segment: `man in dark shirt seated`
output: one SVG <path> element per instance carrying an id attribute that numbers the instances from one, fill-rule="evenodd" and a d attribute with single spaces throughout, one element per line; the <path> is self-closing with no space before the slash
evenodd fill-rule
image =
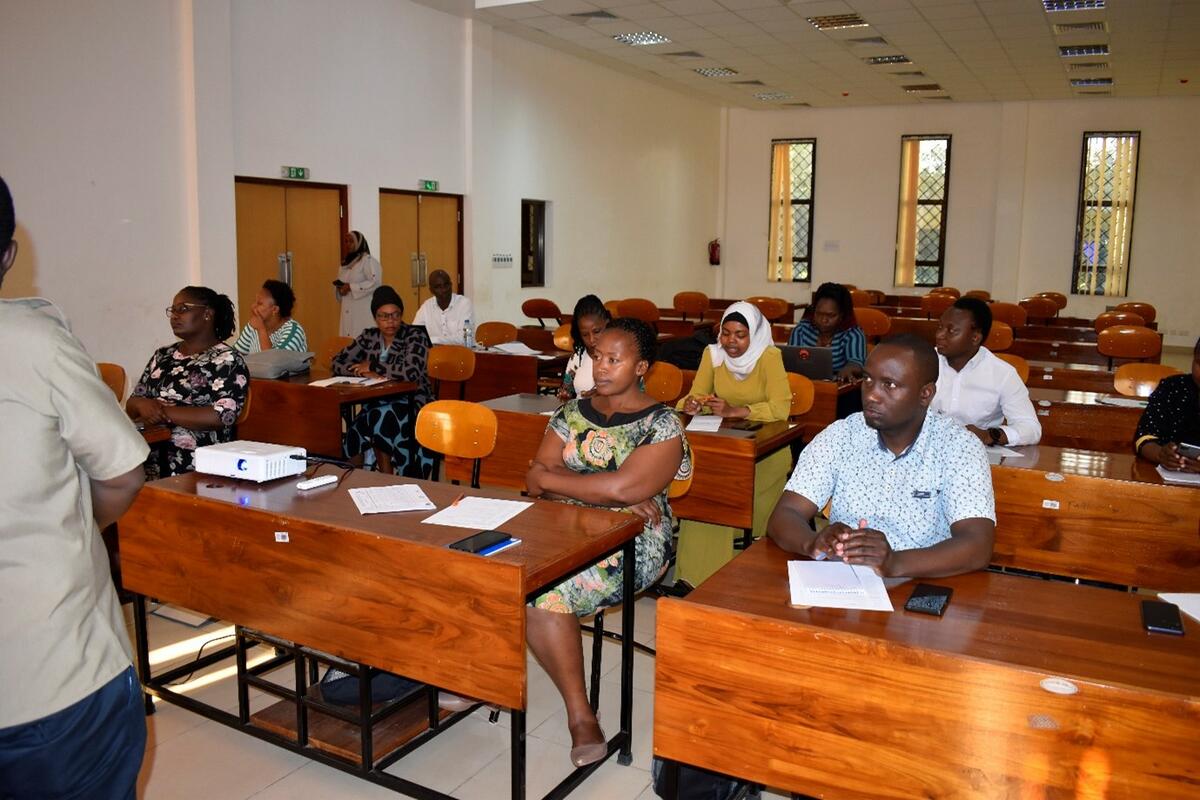
<path id="1" fill-rule="evenodd" d="M 1170 470 L 1200 473 L 1200 460 L 1195 451 L 1184 448 L 1182 453 L 1179 445 L 1186 444 L 1200 447 L 1200 339 L 1194 349 L 1191 373 L 1164 378 L 1150 397 L 1148 406 L 1141 416 L 1135 436 L 1135 453 Z"/>

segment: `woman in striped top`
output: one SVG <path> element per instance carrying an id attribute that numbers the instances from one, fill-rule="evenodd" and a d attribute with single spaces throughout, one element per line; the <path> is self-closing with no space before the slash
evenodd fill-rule
<path id="1" fill-rule="evenodd" d="M 300 324 L 290 317 L 295 301 L 293 290 L 285 283 L 275 280 L 267 280 L 257 294 L 250 320 L 242 330 L 234 344 L 234 348 L 242 354 L 254 353 L 273 348 L 303 352 L 307 351 L 306 335 Z"/>
<path id="2" fill-rule="evenodd" d="M 818 287 L 800 322 L 793 330 L 789 340 L 790 346 L 817 347 L 832 347 L 832 367 L 839 381 L 849 381 L 861 378 L 866 357 L 866 338 L 864 332 L 857 324 L 849 291 L 841 284 L 827 282 Z"/>

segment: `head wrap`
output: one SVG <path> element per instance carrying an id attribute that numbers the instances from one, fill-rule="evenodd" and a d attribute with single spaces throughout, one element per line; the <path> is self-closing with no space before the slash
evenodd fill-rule
<path id="1" fill-rule="evenodd" d="M 742 381 L 752 372 L 763 352 L 769 347 L 773 346 L 773 341 L 770 324 L 755 306 L 745 301 L 740 301 L 729 305 L 721 320 L 722 325 L 727 321 L 745 322 L 750 334 L 749 343 L 745 351 L 736 358 L 730 357 L 719 342 L 709 346 L 710 358 L 714 369 L 723 365 L 735 380 Z"/>
<path id="2" fill-rule="evenodd" d="M 404 306 L 402 300 L 394 288 L 389 285 L 382 285 L 375 290 L 372 296 L 371 303 L 371 307 L 372 315 L 375 315 L 382 306 L 392 304 L 398 306 L 402 311 Z"/>
<path id="3" fill-rule="evenodd" d="M 350 234 L 354 240 L 354 246 L 346 255 L 341 266 L 348 266 L 363 254 L 370 254 L 369 246 L 364 236 L 358 231 L 351 231 Z"/>

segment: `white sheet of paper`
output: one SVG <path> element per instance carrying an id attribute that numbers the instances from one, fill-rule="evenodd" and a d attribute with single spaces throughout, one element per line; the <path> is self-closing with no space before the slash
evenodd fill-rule
<path id="1" fill-rule="evenodd" d="M 1200 486 L 1200 474 L 1171 470 L 1165 468 L 1160 464 L 1156 468 L 1163 480 L 1168 483 L 1185 485 Z"/>
<path id="2" fill-rule="evenodd" d="M 840 561 L 788 561 L 790 592 L 791 605 L 864 610 L 894 611 L 882 579 L 872 568 L 860 565 L 850 565 Z"/>
<path id="3" fill-rule="evenodd" d="M 538 355 L 540 351 L 534 350 L 523 343 L 518 341 L 496 344 L 493 349 L 510 354 L 529 355 Z"/>
<path id="4" fill-rule="evenodd" d="M 1159 597 L 1164 601 L 1177 605 L 1182 611 L 1190 616 L 1195 620 L 1200 621 L 1200 593 L 1159 593 Z"/>
<path id="5" fill-rule="evenodd" d="M 1103 405 L 1123 407 L 1144 408 L 1148 407 L 1148 400 L 1128 397 L 1106 396 L 1097 397 L 1096 402 Z"/>
<path id="6" fill-rule="evenodd" d="M 352 488 L 349 493 L 360 513 L 367 514 L 431 510 L 436 507 L 419 486 L 412 484 L 397 485 L 378 487 Z"/>
<path id="7" fill-rule="evenodd" d="M 1022 457 L 1025 455 L 1018 451 L 999 445 L 987 446 L 985 449 L 989 455 L 994 454 L 1001 457 Z"/>
<path id="8" fill-rule="evenodd" d="M 718 415 L 694 415 L 685 429 L 690 431 L 712 432 L 720 429 L 723 418 Z"/>
<path id="9" fill-rule="evenodd" d="M 344 376 L 338 376 L 310 382 L 308 386 L 325 387 L 341 384 L 367 386 L 371 386 L 386 383 L 389 379 L 385 377 L 368 378 L 364 377 Z"/>
<path id="10" fill-rule="evenodd" d="M 494 530 L 532 505 L 530 501 L 519 501 L 477 497 L 466 497 L 426 518 L 421 522 L 432 524 L 483 530 Z"/>

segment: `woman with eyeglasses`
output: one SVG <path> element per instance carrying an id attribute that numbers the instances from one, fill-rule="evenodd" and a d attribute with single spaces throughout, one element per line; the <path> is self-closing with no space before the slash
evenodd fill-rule
<path id="1" fill-rule="evenodd" d="M 193 455 L 196 447 L 232 440 L 237 418 L 247 397 L 250 376 L 241 356 L 224 341 L 233 334 L 235 321 L 234 310 L 229 298 L 206 287 L 187 286 L 178 293 L 166 311 L 173 332 L 179 341 L 155 350 L 127 402 L 126 413 L 137 423 L 171 425 L 171 436 L 160 452 L 153 452 L 146 464 L 147 478 L 154 479 L 188 472 L 193 469 Z"/>
<path id="2" fill-rule="evenodd" d="M 403 321 L 403 302 L 393 287 L 384 285 L 375 290 L 371 299 L 371 310 L 377 326 L 364 329 L 354 341 L 333 358 L 332 368 L 335 375 L 390 379 L 415 383 L 419 387 L 415 392 L 398 401 L 383 400 L 367 404 L 351 423 L 344 439 L 345 454 L 356 464 L 362 464 L 372 453 L 380 471 L 421 478 L 429 477 L 433 463 L 431 455 L 418 446 L 415 439 L 415 422 L 418 412 L 433 397 L 427 370 L 427 358 L 431 343 L 425 327 L 406 325 Z"/>

